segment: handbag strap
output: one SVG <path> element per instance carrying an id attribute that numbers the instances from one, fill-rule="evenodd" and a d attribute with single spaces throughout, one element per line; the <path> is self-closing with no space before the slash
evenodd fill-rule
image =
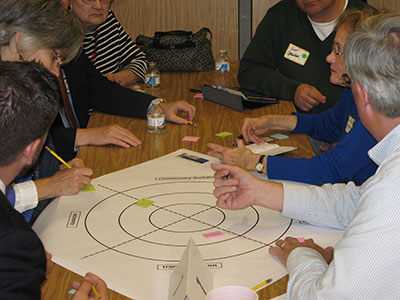
<path id="1" fill-rule="evenodd" d="M 193 36 L 191 31 L 173 30 L 175 31 L 161 32 L 155 32 L 152 43 L 149 45 L 151 48 L 169 50 L 177 49 L 192 48 L 196 46 L 195 42 L 191 41 Z M 162 38 L 167 36 L 181 36 L 186 38 L 186 41 L 177 45 L 164 45 L 160 44 L 161 37 Z"/>
<path id="2" fill-rule="evenodd" d="M 174 30 L 173 31 L 161 32 L 155 32 L 154 38 L 161 37 L 168 35 L 181 36 L 192 36 L 192 31 Z"/>
<path id="3" fill-rule="evenodd" d="M 206 32 L 205 36 L 207 36 L 205 37 L 211 41 L 212 39 L 212 33 L 210 29 L 206 27 L 201 28 L 198 32 L 197 32 L 193 35 L 196 35 L 203 32 Z M 207 35 L 208 32 L 209 38 Z"/>

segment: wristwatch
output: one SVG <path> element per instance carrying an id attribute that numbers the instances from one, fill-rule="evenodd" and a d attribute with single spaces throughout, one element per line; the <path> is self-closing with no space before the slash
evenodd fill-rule
<path id="1" fill-rule="evenodd" d="M 265 157 L 265 155 L 261 155 L 258 161 L 258 162 L 255 167 L 257 172 L 261 174 L 263 174 L 263 171 L 262 173 L 264 166 L 264 165 L 263 161 Z"/>

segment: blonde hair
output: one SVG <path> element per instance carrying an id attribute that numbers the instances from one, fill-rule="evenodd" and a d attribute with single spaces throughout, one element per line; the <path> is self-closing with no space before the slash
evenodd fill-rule
<path id="1" fill-rule="evenodd" d="M 11 40 L 18 32 L 23 33 L 19 41 L 17 47 L 18 52 L 34 51 L 47 48 L 48 49 L 59 50 L 63 62 L 67 62 L 76 57 L 79 51 L 84 37 L 80 22 L 62 6 L 60 0 L 2 0 L 0 3 L 0 47 L 9 45 Z"/>

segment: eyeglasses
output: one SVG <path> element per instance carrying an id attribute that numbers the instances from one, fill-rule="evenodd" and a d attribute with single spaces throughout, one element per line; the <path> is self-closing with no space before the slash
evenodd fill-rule
<path id="1" fill-rule="evenodd" d="M 92 5 L 96 3 L 98 1 L 96 0 L 82 0 L 82 2 L 88 5 Z M 108 4 L 112 1 L 110 0 L 99 0 L 101 4 Z"/>
<path id="2" fill-rule="evenodd" d="M 339 49 L 337 45 L 335 43 L 334 45 L 333 43 L 332 50 L 335 54 L 337 57 L 344 55 L 342 54 L 344 53 L 340 50 Z"/>

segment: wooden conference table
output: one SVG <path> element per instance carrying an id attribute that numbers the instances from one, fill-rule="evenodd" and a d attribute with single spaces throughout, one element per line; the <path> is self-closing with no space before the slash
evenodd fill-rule
<path id="1" fill-rule="evenodd" d="M 255 117 L 267 114 L 289 114 L 295 110 L 292 102 L 282 101 L 278 104 L 272 105 L 246 112 L 240 112 L 205 100 L 193 98 L 195 94 L 191 92 L 190 88 L 198 89 L 201 84 L 211 84 L 232 87 L 238 87 L 236 77 L 238 63 L 233 63 L 231 72 L 225 74 L 215 71 L 196 73 L 174 73 L 161 75 L 161 88 L 157 90 L 147 90 L 142 86 L 146 92 L 165 99 L 169 102 L 183 99 L 196 107 L 196 115 L 194 121 L 197 126 L 187 125 L 179 125 L 168 123 L 165 132 L 160 134 L 151 134 L 146 131 L 146 120 L 121 117 L 94 112 L 87 127 L 96 127 L 111 124 L 117 124 L 132 131 L 142 142 L 141 146 L 124 149 L 114 146 L 89 146 L 81 147 L 78 153 L 78 157 L 84 160 L 85 165 L 93 169 L 94 173 L 93 178 L 147 161 L 177 150 L 183 148 L 207 154 L 208 149 L 206 143 L 211 142 L 230 147 L 232 142 L 241 132 L 242 121 L 246 117 Z M 70 299 L 67 294 L 70 289 L 70 282 L 74 280 L 81 280 L 80 276 L 55 264 L 53 265 L 50 277 L 43 285 L 42 294 L 42 299 L 46 300 L 63 299 Z M 311 157 L 313 152 L 307 136 L 285 132 L 290 137 L 284 140 L 273 141 L 281 145 L 296 146 L 299 149 L 283 155 L 291 157 Z M 273 298 L 286 292 L 287 276 L 258 292 L 261 300 Z M 110 290 L 109 294 L 111 300 L 125 300 L 129 298 Z M 202 138 L 197 142 L 186 142 L 181 140 L 186 136 L 198 136 Z M 234 134 L 223 139 L 214 135 L 224 130 Z"/>

